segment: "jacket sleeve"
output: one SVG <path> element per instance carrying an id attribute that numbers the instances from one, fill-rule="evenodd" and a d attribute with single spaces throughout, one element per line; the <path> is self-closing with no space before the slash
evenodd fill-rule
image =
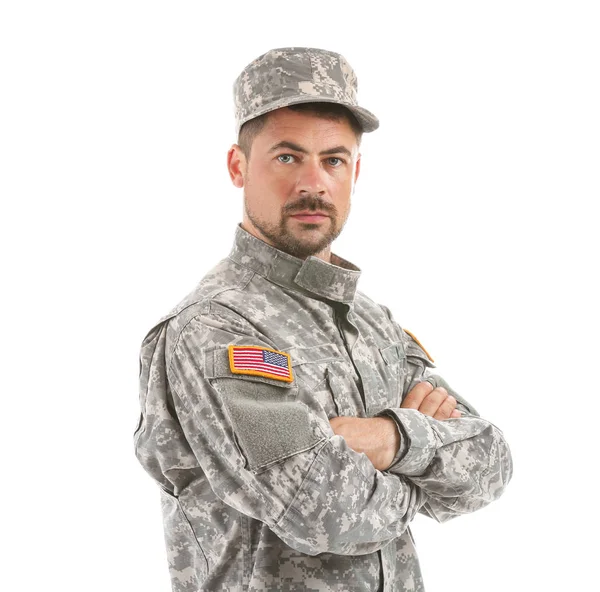
<path id="1" fill-rule="evenodd" d="M 374 552 L 401 535 L 427 498 L 423 489 L 401 474 L 385 473 L 375 470 L 368 458 L 347 447 L 342 437 L 334 435 L 327 421 L 321 422 L 306 404 L 302 386 L 295 381 L 288 383 L 266 377 L 231 373 L 227 353 L 228 345 L 249 345 L 278 349 L 244 322 L 209 313 L 192 318 L 181 331 L 165 361 L 174 409 L 185 441 L 195 456 L 215 495 L 239 512 L 263 522 L 290 547 L 311 556 L 324 552 L 346 555 L 364 554 Z M 166 434 L 171 442 L 177 440 Z"/>
<path id="2" fill-rule="evenodd" d="M 440 421 L 412 409 L 396 408 L 384 410 L 381 414 L 391 416 L 396 420 L 403 442 L 401 451 L 387 471 L 406 477 L 425 492 L 428 499 L 419 511 L 441 522 L 479 509 L 500 497 L 512 476 L 513 469 L 511 453 L 502 431 L 493 424 L 479 416 L 478 412 L 441 377 L 433 372 L 434 367 L 426 353 L 411 336 L 403 332 L 408 373 L 403 398 L 420 381 L 427 380 L 435 387 L 445 387 L 457 400 L 457 407 L 462 413 L 461 417 Z"/>

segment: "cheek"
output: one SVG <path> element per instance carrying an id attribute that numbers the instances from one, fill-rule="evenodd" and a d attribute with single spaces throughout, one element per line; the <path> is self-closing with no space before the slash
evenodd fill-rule
<path id="1" fill-rule="evenodd" d="M 273 193 L 277 194 L 280 197 L 285 200 L 290 190 L 290 189 L 294 187 L 294 182 L 290 175 L 279 174 L 277 175 L 272 175 L 269 180 L 269 185 Z"/>
<path id="2" fill-rule="evenodd" d="M 335 184 L 331 189 L 331 194 L 335 196 L 335 201 L 339 211 L 342 212 L 347 212 L 350 207 L 350 201 L 353 188 L 353 185 L 350 178 L 347 178 Z"/>
<path id="3" fill-rule="evenodd" d="M 248 173 L 252 173 L 248 177 L 248 184 L 264 195 L 278 196 L 284 200 L 289 192 L 290 188 L 294 186 L 294 182 L 289 173 L 280 169 L 273 170 L 270 166 L 256 166 Z"/>
<path id="4" fill-rule="evenodd" d="M 353 178 L 351 169 L 344 168 L 330 174 L 327 183 L 332 191 L 339 193 L 350 192 L 353 184 Z"/>

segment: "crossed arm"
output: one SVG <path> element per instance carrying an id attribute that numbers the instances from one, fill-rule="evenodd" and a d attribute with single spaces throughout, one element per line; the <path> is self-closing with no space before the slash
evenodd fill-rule
<path id="1" fill-rule="evenodd" d="M 479 417 L 476 411 L 457 396 L 448 395 L 448 391 L 454 393 L 439 376 L 431 375 L 422 382 L 417 383 L 407 394 L 399 408 L 386 410 L 387 417 L 362 418 L 346 417 L 333 418 L 330 423 L 335 433 L 343 437 L 348 447 L 357 452 L 364 453 L 375 469 L 398 475 L 419 488 L 428 498 L 419 511 L 441 522 L 481 508 L 499 497 L 512 476 L 512 460 L 510 451 L 501 431 L 492 424 Z M 461 454 L 457 454 L 457 444 Z"/>
<path id="2" fill-rule="evenodd" d="M 234 314 L 232 319 L 210 314 L 193 317 L 180 334 L 164 373 L 168 379 L 169 393 L 164 392 L 161 372 L 148 368 L 153 381 L 148 396 L 158 400 L 153 409 L 154 430 L 169 446 L 159 450 L 158 461 L 169 464 L 175 455 L 171 446 L 175 433 L 181 432 L 181 445 L 176 455 L 193 455 L 217 498 L 241 513 L 265 523 L 285 544 L 309 555 L 327 552 L 349 556 L 374 552 L 402 534 L 416 513 L 422 511 L 440 521 L 481 508 L 500 496 L 512 473 L 510 454 L 500 431 L 484 419 L 469 414 L 468 406 L 460 407 L 466 417 L 452 418 L 455 402 L 441 389 L 419 382 L 405 397 L 401 407 L 384 410 L 393 418 L 380 417 L 368 419 L 345 417 L 332 419 L 330 436 L 324 432 L 290 386 L 258 377 L 231 374 L 228 358 L 229 344 L 272 346 Z M 408 377 L 411 385 L 422 379 L 442 387 L 440 376 L 426 376 L 418 368 Z M 363 444 L 374 426 L 385 426 L 381 442 Z M 170 410 L 162 403 L 170 394 L 177 424 L 162 416 Z M 447 422 L 434 419 L 434 415 L 450 417 Z M 395 423 L 406 437 L 400 441 Z M 151 356 L 160 365 L 161 356 Z M 356 452 L 367 450 L 370 456 Z"/>
<path id="3" fill-rule="evenodd" d="M 394 460 L 401 443 L 401 434 L 396 422 L 390 417 L 382 417 L 364 418 L 344 416 L 330 419 L 330 423 L 335 434 L 343 437 L 350 448 L 359 453 L 365 453 L 375 468 L 382 471 L 388 469 Z M 461 417 L 461 412 L 456 409 L 457 401 L 444 387 L 434 387 L 429 381 L 419 382 L 407 395 L 402 402 L 401 408 L 414 409 L 437 420 L 442 420 Z"/>

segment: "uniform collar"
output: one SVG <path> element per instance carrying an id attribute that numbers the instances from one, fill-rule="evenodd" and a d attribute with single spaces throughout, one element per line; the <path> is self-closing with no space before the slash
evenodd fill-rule
<path id="1" fill-rule="evenodd" d="M 262 241 L 238 225 L 236 229 L 234 244 L 229 256 L 233 261 L 252 270 L 276 284 L 300 291 L 305 291 L 335 301 L 352 304 L 361 272 L 357 266 L 332 253 L 331 264 L 311 255 L 304 260 L 290 255 Z"/>

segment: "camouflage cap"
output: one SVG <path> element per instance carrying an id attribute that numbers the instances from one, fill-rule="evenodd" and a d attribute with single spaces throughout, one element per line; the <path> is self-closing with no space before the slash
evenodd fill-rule
<path id="1" fill-rule="evenodd" d="M 379 120 L 369 111 L 357 105 L 357 78 L 351 66 L 343 56 L 335 52 L 313 48 L 290 47 L 273 49 L 261 55 L 245 67 L 234 83 L 234 93 L 236 128 L 236 134 L 245 122 L 267 112 L 294 104 L 312 102 L 329 102 L 344 105 L 354 114 L 365 132 L 371 132 L 378 128 Z"/>

